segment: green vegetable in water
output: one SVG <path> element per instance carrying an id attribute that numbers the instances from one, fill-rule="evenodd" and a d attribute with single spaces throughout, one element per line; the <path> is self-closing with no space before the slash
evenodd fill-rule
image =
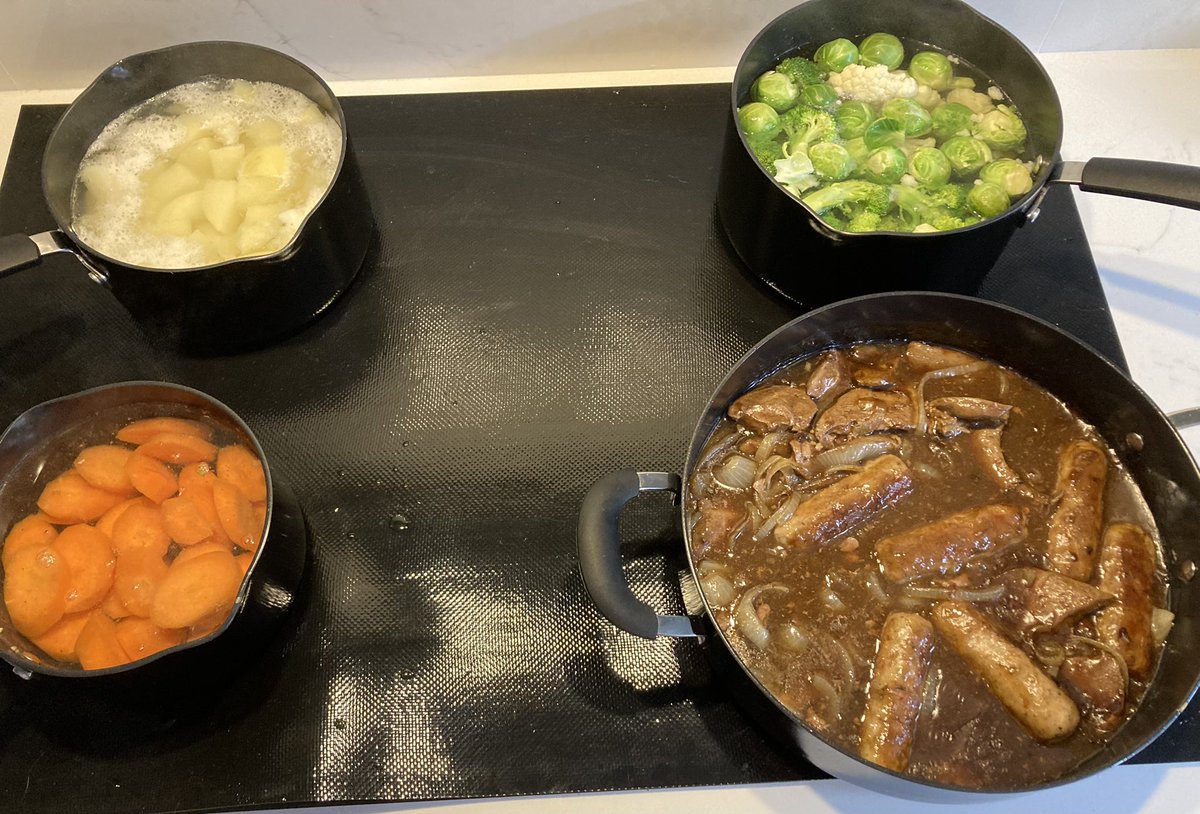
<path id="1" fill-rule="evenodd" d="M 854 204 L 861 206 L 865 210 L 881 215 L 887 212 L 890 206 L 890 196 L 888 187 L 862 180 L 851 179 L 834 183 L 805 195 L 801 200 L 817 212 L 822 213 L 831 208 Z"/>
<path id="2" fill-rule="evenodd" d="M 832 142 L 821 142 L 812 145 L 809 149 L 808 154 L 817 175 L 821 177 L 837 181 L 846 179 L 857 168 L 857 163 L 848 151 L 842 146 Z"/>
<path id="3" fill-rule="evenodd" d="M 935 90 L 925 85 L 918 85 L 917 94 L 912 98 L 925 109 L 931 111 L 944 103 L 940 94 Z"/>
<path id="4" fill-rule="evenodd" d="M 1014 108 L 1000 104 L 997 108 L 985 114 L 976 126 L 975 135 L 994 149 L 1015 152 L 1023 150 L 1026 137 L 1026 128 Z"/>
<path id="5" fill-rule="evenodd" d="M 984 166 L 979 173 L 980 180 L 997 185 L 1004 189 L 1011 199 L 1025 194 L 1031 190 L 1033 185 L 1032 175 L 1024 164 L 1014 159 L 998 159 Z"/>
<path id="6" fill-rule="evenodd" d="M 848 139 L 844 142 L 843 146 L 859 166 L 865 162 L 871 151 L 869 147 L 865 144 L 865 140 L 861 137 Z"/>
<path id="7" fill-rule="evenodd" d="M 825 81 L 825 74 L 813 61 L 800 57 L 790 57 L 781 61 L 776 67 L 776 72 L 783 74 L 789 78 L 800 88 L 808 85 L 821 83 Z"/>
<path id="8" fill-rule="evenodd" d="M 800 93 L 800 99 L 805 104 L 817 108 L 832 110 L 838 104 L 839 98 L 834 88 L 830 84 L 823 83 L 805 86 Z"/>
<path id="9" fill-rule="evenodd" d="M 871 106 L 864 102 L 851 100 L 843 103 L 838 107 L 834 114 L 839 135 L 846 139 L 861 137 L 870 123 L 876 119 L 875 114 Z"/>
<path id="10" fill-rule="evenodd" d="M 868 148 L 874 150 L 884 146 L 899 146 L 904 143 L 905 135 L 903 123 L 896 119 L 884 117 L 874 121 L 865 129 L 863 137 Z"/>
<path id="11" fill-rule="evenodd" d="M 952 170 L 950 162 L 942 151 L 934 147 L 920 147 L 909 157 L 908 166 L 908 173 L 923 187 L 935 189 L 943 186 L 949 182 Z"/>
<path id="12" fill-rule="evenodd" d="M 818 185 L 819 181 L 815 176 L 813 165 L 805 152 L 801 150 L 787 155 L 784 159 L 774 162 L 776 180 L 783 185 L 794 195 L 798 195 L 806 190 Z"/>
<path id="13" fill-rule="evenodd" d="M 848 65 L 857 63 L 859 59 L 858 48 L 849 39 L 839 38 L 823 44 L 814 55 L 813 60 L 820 69 L 826 73 L 840 71 Z"/>
<path id="14" fill-rule="evenodd" d="M 907 171 L 907 158 L 901 149 L 894 146 L 884 146 L 871 152 L 862 166 L 862 173 L 867 180 L 882 184 L 889 184 L 897 182 Z"/>
<path id="15" fill-rule="evenodd" d="M 947 102 L 963 104 L 974 113 L 982 115 L 994 109 L 994 101 L 986 94 L 967 89 L 960 88 L 949 91 L 946 96 Z"/>
<path id="16" fill-rule="evenodd" d="M 976 138 L 956 136 L 942 144 L 941 149 L 951 164 L 954 174 L 960 177 L 977 173 L 982 167 L 993 159 L 992 151 L 986 143 Z"/>
<path id="17" fill-rule="evenodd" d="M 901 122 L 906 136 L 912 138 L 923 136 L 932 130 L 932 118 L 930 113 L 914 100 L 907 98 L 895 98 L 884 104 L 881 110 L 883 117 L 895 119 Z"/>
<path id="18" fill-rule="evenodd" d="M 768 71 L 760 76 L 752 85 L 750 94 L 753 101 L 767 104 L 778 112 L 784 112 L 795 105 L 800 95 L 800 89 L 787 75 L 773 71 Z"/>
<path id="19" fill-rule="evenodd" d="M 932 231 L 941 231 L 959 228 L 977 223 L 979 219 L 977 215 L 945 206 L 935 198 L 928 195 L 916 188 L 901 185 L 891 186 L 891 198 L 899 209 L 903 220 L 912 231 L 931 231 L 918 228 L 923 225 L 933 226 Z"/>
<path id="20" fill-rule="evenodd" d="M 960 103 L 950 102 L 934 108 L 931 114 L 933 135 L 940 140 L 946 140 L 958 135 L 968 134 L 973 123 L 971 109 Z"/>
<path id="21" fill-rule="evenodd" d="M 903 45 L 899 39 L 891 34 L 879 32 L 868 36 L 858 45 L 859 63 L 867 67 L 878 64 L 884 65 L 890 70 L 896 70 L 903 61 L 905 52 Z"/>
<path id="22" fill-rule="evenodd" d="M 1009 196 L 1001 186 L 988 182 L 978 182 L 969 190 L 967 197 L 967 204 L 976 213 L 985 218 L 993 217 L 1005 211 L 1009 205 Z"/>
<path id="23" fill-rule="evenodd" d="M 784 159 L 783 146 L 781 142 L 768 138 L 758 138 L 750 140 L 750 147 L 760 165 L 773 175 L 775 174 L 774 161 Z"/>
<path id="24" fill-rule="evenodd" d="M 951 87 L 954 79 L 953 65 L 947 57 L 940 53 L 932 51 L 922 51 L 913 55 L 908 68 L 908 73 L 920 84 L 926 85 L 937 91 L 945 90 Z"/>
<path id="25" fill-rule="evenodd" d="M 751 102 L 738 109 L 738 116 L 740 125 L 744 133 L 751 138 L 760 138 L 769 137 L 780 131 L 781 123 L 779 115 L 771 106 L 761 102 Z"/>

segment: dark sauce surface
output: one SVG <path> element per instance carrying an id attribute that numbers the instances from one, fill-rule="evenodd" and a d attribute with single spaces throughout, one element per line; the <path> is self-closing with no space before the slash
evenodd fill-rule
<path id="1" fill-rule="evenodd" d="M 688 499 L 692 553 L 708 603 L 726 637 L 760 682 L 810 726 L 848 751 L 855 753 L 881 628 L 890 611 L 904 610 L 928 617 L 937 600 L 907 595 L 907 587 L 975 590 L 1015 567 L 1047 568 L 1047 526 L 1053 510 L 1060 450 L 1073 440 L 1088 439 L 1106 449 L 1109 460 L 1103 510 L 1104 524 L 1123 521 L 1141 525 L 1157 541 L 1154 523 L 1135 483 L 1097 433 L 1042 387 L 1007 368 L 988 362 L 962 375 L 924 378 L 924 404 L 943 396 L 970 396 L 1013 405 L 1002 431 L 1002 453 L 1022 482 L 1004 487 L 989 475 L 970 446 L 971 431 L 944 438 L 910 429 L 889 434 L 900 442 L 898 454 L 911 470 L 912 492 L 860 525 L 811 547 L 780 543 L 771 532 L 755 540 L 756 522 L 746 508 L 754 493 L 721 487 L 713 476 L 731 453 L 717 454 L 693 475 Z M 907 772 L 933 781 L 975 788 L 1021 788 L 1052 780 L 1099 750 L 1111 735 L 1084 707 L 1081 727 L 1068 737 L 1047 745 L 1035 740 L 948 645 L 936 639 Z M 880 577 L 875 541 L 975 506 L 1002 502 L 1020 506 L 1029 529 L 1024 539 L 970 559 L 960 573 L 949 578 L 925 577 L 894 584 Z M 924 374 L 907 369 L 905 344 L 859 345 L 840 351 L 860 381 L 870 381 L 878 389 L 915 395 Z M 984 601 L 976 606 L 1052 676 L 1058 667 L 1035 658 L 1039 649 L 1068 643 L 1069 636 L 1095 636 L 1089 616 L 1036 637 L 1008 628 Z M 740 436 L 733 449 L 751 457 L 766 434 L 726 418 L 715 430 L 706 449 L 712 450 L 732 433 Z M 736 612 L 747 591 L 763 585 L 777 586 L 762 591 L 755 600 L 756 614 L 770 635 L 765 646 L 756 646 Z M 828 354 L 795 363 L 758 386 L 785 384 L 804 390 L 815 368 Z M 814 430 L 786 431 L 773 450 L 782 457 L 797 457 L 791 440 L 812 437 Z M 1128 719 L 1146 689 L 1146 682 L 1130 682 L 1122 720 Z M 772 512 L 809 481 L 801 479 L 766 501 L 765 512 Z M 1166 591 L 1159 551 L 1153 595 L 1155 607 L 1165 607 Z M 733 591 L 714 590 L 704 574 L 722 575 Z M 810 481 L 824 487 L 853 470 L 824 474 Z M 818 398 L 814 427 L 833 399 Z M 721 525 L 722 512 L 741 514 Z"/>

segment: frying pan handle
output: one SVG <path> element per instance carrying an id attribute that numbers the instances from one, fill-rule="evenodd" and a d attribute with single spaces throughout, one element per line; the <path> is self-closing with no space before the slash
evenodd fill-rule
<path id="1" fill-rule="evenodd" d="M 590 596 L 602 614 L 623 630 L 644 638 L 653 639 L 660 635 L 682 637 L 699 636 L 688 616 L 659 615 L 632 592 L 623 574 L 620 553 L 619 517 L 626 504 L 642 491 L 670 491 L 678 498 L 681 491 L 681 477 L 673 473 L 624 470 L 611 473 L 594 484 L 585 497 L 581 507 L 577 540 L 582 578 Z"/>
<path id="2" fill-rule="evenodd" d="M 1052 179 L 1058 182 L 1076 184 L 1084 191 L 1130 197 L 1200 210 L 1200 166 L 1130 159 L 1094 158 L 1084 162 L 1064 161 L 1056 169 Z"/>
<path id="3" fill-rule="evenodd" d="M 1195 426 L 1200 425 L 1200 407 L 1197 407 L 1169 413 L 1167 417 L 1177 429 L 1183 429 Z"/>
<path id="4" fill-rule="evenodd" d="M 17 234 L 0 237 L 0 277 L 40 263 L 41 259 L 41 253 L 36 243 L 29 237 L 22 234 Z"/>

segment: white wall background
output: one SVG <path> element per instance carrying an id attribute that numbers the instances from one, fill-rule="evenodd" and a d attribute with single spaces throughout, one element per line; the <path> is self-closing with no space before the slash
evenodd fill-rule
<path id="1" fill-rule="evenodd" d="M 765 23 L 796 3 L 792 0 L 0 0 L 0 90 L 74 88 L 86 85 L 108 65 L 125 55 L 190 40 L 233 39 L 255 42 L 288 52 L 315 68 L 328 80 L 464 76 L 734 66 L 746 43 Z M 1017 34 L 1036 52 L 1200 47 L 1200 3 L 1195 0 L 970 0 L 977 8 Z"/>

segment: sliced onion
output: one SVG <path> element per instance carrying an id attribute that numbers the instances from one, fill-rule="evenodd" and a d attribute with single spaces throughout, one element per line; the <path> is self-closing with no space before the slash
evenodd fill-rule
<path id="1" fill-rule="evenodd" d="M 819 673 L 814 672 L 809 679 L 811 685 L 821 697 L 824 702 L 825 717 L 828 721 L 839 720 L 842 715 L 842 707 L 841 698 L 833 683 Z"/>
<path id="2" fill-rule="evenodd" d="M 921 376 L 916 391 L 916 402 L 915 406 L 917 433 L 924 434 L 927 430 L 927 419 L 924 401 L 924 389 L 928 381 L 973 373 L 987 369 L 987 364 L 984 360 L 971 363 L 929 371 Z"/>
<path id="3" fill-rule="evenodd" d="M 715 560 L 709 559 L 701 560 L 697 565 L 697 571 L 702 575 L 715 572 L 724 574 L 728 572 L 728 566 Z"/>
<path id="4" fill-rule="evenodd" d="M 841 613 L 846 610 L 846 606 L 837 593 L 831 588 L 826 588 L 821 594 L 821 600 L 824 605 L 831 610 L 837 613 Z"/>
<path id="5" fill-rule="evenodd" d="M 1152 610 L 1151 623 L 1152 634 L 1156 644 L 1161 645 L 1166 639 L 1174 622 L 1175 614 L 1166 609 L 1157 607 Z"/>
<path id="6" fill-rule="evenodd" d="M 794 492 L 758 529 L 751 538 L 758 542 L 768 537 L 778 524 L 787 522 L 792 517 L 804 498 L 804 494 L 800 492 Z"/>
<path id="7" fill-rule="evenodd" d="M 861 438 L 818 454 L 810 460 L 802 473 L 808 477 L 823 473 L 827 470 L 839 469 L 848 466 L 861 464 L 865 461 L 887 453 L 899 451 L 900 443 L 898 438 L 891 436 Z"/>
<path id="8" fill-rule="evenodd" d="M 788 430 L 776 430 L 765 435 L 761 440 L 755 455 L 755 462 L 760 465 L 767 459 L 774 454 L 773 450 L 788 434 Z"/>
<path id="9" fill-rule="evenodd" d="M 775 637 L 780 647 L 795 652 L 804 652 L 812 646 L 812 636 L 807 631 L 793 623 L 788 623 L 781 626 L 776 630 Z"/>
<path id="10" fill-rule="evenodd" d="M 732 454 L 713 470 L 714 479 L 718 485 L 733 491 L 743 491 L 748 489 L 754 484 L 755 466 L 753 460 L 741 454 Z"/>
<path id="11" fill-rule="evenodd" d="M 788 591 L 787 587 L 778 583 L 769 583 L 748 589 L 743 595 L 735 608 L 734 619 L 738 629 L 746 640 L 760 650 L 766 647 L 770 636 L 769 632 L 758 617 L 755 602 L 760 595 L 767 591 Z"/>
<path id="12" fill-rule="evenodd" d="M 1114 648 L 1106 644 L 1095 639 L 1074 635 L 1067 637 L 1066 642 L 1067 646 L 1079 646 L 1077 645 L 1089 646 L 1106 653 L 1115 658 L 1122 674 L 1125 686 L 1129 686 L 1129 674 L 1126 662 L 1121 653 Z"/>
<path id="13" fill-rule="evenodd" d="M 1062 643 L 1054 639 L 1046 638 L 1034 640 L 1033 647 L 1035 656 L 1046 666 L 1055 669 L 1061 666 L 1066 657 L 1066 650 Z"/>
<path id="14" fill-rule="evenodd" d="M 703 453 L 695 468 L 698 471 L 703 470 L 721 458 L 733 448 L 742 436 L 738 431 L 734 430 L 719 441 L 709 447 L 709 449 Z"/>
<path id="15" fill-rule="evenodd" d="M 724 606 L 732 603 L 736 596 L 736 589 L 730 580 L 720 573 L 714 571 L 701 576 L 699 582 L 703 592 L 711 605 Z"/>
<path id="16" fill-rule="evenodd" d="M 865 579 L 868 590 L 872 597 L 878 601 L 885 602 L 888 600 L 888 596 L 879 578 L 879 575 L 873 570 L 867 569 Z"/>
<path id="17" fill-rule="evenodd" d="M 1002 597 L 1007 589 L 1003 583 L 973 589 L 963 588 L 949 588 L 937 586 L 930 586 L 908 585 L 902 588 L 902 593 L 909 598 L 939 601 L 956 600 L 976 603 L 994 601 Z"/>

